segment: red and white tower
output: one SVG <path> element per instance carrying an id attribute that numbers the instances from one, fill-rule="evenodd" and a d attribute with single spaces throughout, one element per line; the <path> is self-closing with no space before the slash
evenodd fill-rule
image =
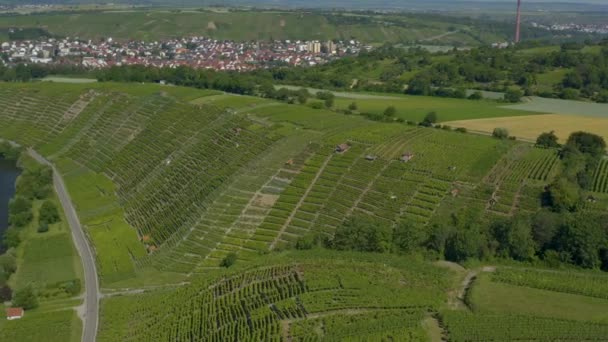
<path id="1" fill-rule="evenodd" d="M 520 32 L 521 20 L 521 0 L 518 0 L 517 8 L 516 25 L 515 39 L 515 43 L 519 43 L 520 41 Z"/>

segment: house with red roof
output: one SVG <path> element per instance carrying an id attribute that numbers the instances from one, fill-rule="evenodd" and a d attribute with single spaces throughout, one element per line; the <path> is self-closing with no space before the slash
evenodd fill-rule
<path id="1" fill-rule="evenodd" d="M 7 320 L 13 320 L 20 319 L 24 316 L 24 312 L 23 308 L 17 308 L 19 307 L 15 308 L 7 308 L 6 310 L 6 314 Z"/>

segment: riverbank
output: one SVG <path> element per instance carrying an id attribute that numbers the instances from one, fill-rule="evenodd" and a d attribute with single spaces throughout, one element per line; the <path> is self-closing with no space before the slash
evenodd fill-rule
<path id="1" fill-rule="evenodd" d="M 14 321 L 0 320 L 0 340 L 29 340 L 32 330 L 38 330 L 51 340 L 74 341 L 81 341 L 82 324 L 77 315 L 76 308 L 82 303 L 83 275 L 82 265 L 73 244 L 69 226 L 52 186 L 52 174 L 50 168 L 39 163 L 23 152 L 18 163 L 23 172 L 17 180 L 16 190 L 14 198 L 30 205 L 31 218 L 21 221 L 17 224 L 12 220 L 9 248 L 3 258 L 11 260 L 15 270 L 6 283 L 13 293 L 12 306 L 26 307 L 26 315 L 22 319 Z M 26 289 L 31 289 L 38 304 L 28 308 L 22 303 L 16 302 L 15 294 Z M 43 327 L 38 324 L 45 321 Z"/>

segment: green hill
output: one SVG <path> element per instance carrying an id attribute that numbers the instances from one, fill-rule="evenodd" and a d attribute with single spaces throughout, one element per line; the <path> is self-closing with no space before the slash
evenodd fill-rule
<path id="1" fill-rule="evenodd" d="M 458 260 L 526 254 L 526 250 L 509 251 L 504 244 L 534 243 L 533 238 L 508 233 L 507 243 L 501 239 L 499 222 L 519 222 L 522 214 L 535 214 L 541 208 L 541 193 L 561 170 L 557 149 L 538 149 L 527 143 L 404 124 L 373 122 L 360 116 L 255 98 L 172 86 L 103 83 L 79 84 L 25 83 L 0 85 L 0 137 L 31 147 L 51 159 L 62 173 L 81 221 L 93 245 L 104 292 L 99 337 L 101 341 L 130 340 L 374 340 L 389 339 L 417 341 L 430 336 L 449 336 L 453 341 L 466 340 L 470 330 L 481 340 L 511 336 L 521 339 L 596 339 L 606 331 L 606 322 L 593 317 L 573 322 L 563 308 L 549 306 L 542 310 L 511 309 L 483 300 L 505 286 L 523 287 L 523 297 L 536 295 L 524 288 L 597 298 L 597 294 L 573 283 L 557 287 L 542 284 L 557 283 L 556 277 L 521 283 L 517 274 L 502 272 L 473 286 L 473 298 L 461 298 L 461 284 L 468 272 L 452 264 L 453 271 L 436 267 L 428 261 L 448 256 Z M 359 238 L 369 244 L 362 250 L 386 253 L 335 252 L 304 244 L 330 240 L 341 235 L 355 222 L 370 222 L 378 234 Z M 594 201 L 585 201 L 583 215 L 605 214 L 608 202 L 602 184 L 608 170 L 602 162 L 597 168 Z M 488 322 L 488 327 L 498 326 L 501 315 L 522 328 L 523 334 L 511 335 L 503 330 L 489 331 L 475 321 Z M 567 245 L 562 252 L 577 258 L 585 258 L 585 250 Z M 597 259 L 581 259 L 597 269 L 603 261 L 599 251 Z M 469 312 L 458 307 L 464 303 L 473 308 L 483 307 L 489 310 Z M 413 245 L 420 257 L 401 256 Z M 428 249 L 416 249 L 421 234 Z M 599 311 L 607 307 L 601 302 L 588 304 Z M 338 144 L 346 144 L 346 151 L 335 153 Z M 278 252 L 295 247 L 311 250 Z M 523 260 L 538 261 L 535 256 L 522 256 Z M 387 230 L 394 240 L 386 241 Z"/>
<path id="2" fill-rule="evenodd" d="M 205 10 L 135 9 L 127 10 L 57 12 L 21 15 L 0 16 L 0 29 L 5 28 L 36 28 L 43 29 L 56 36 L 79 37 L 85 39 L 113 38 L 120 40 L 140 39 L 149 41 L 192 36 L 204 36 L 219 39 L 226 39 L 239 41 L 280 39 L 305 40 L 356 39 L 365 43 L 383 44 L 387 42 L 399 42 L 404 43 L 425 40 L 426 44 L 449 45 L 475 45 L 505 40 L 509 37 L 511 30 L 499 23 L 465 20 L 454 17 L 421 14 L 413 15 L 348 14 L 314 12 L 268 11 L 223 11 Z"/>

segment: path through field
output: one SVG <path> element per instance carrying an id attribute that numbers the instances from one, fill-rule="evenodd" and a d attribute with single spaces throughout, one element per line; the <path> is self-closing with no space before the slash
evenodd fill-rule
<path id="1" fill-rule="evenodd" d="M 28 149 L 29 155 L 39 162 L 53 168 L 53 178 L 55 189 L 61 204 L 64 210 L 66 218 L 71 230 L 74 243 L 82 261 L 84 272 L 85 282 L 85 286 L 83 310 L 78 310 L 83 321 L 82 342 L 95 342 L 99 317 L 99 301 L 100 295 L 96 266 L 91 247 L 89 245 L 63 180 L 60 174 L 52 163 L 32 149 Z"/>

